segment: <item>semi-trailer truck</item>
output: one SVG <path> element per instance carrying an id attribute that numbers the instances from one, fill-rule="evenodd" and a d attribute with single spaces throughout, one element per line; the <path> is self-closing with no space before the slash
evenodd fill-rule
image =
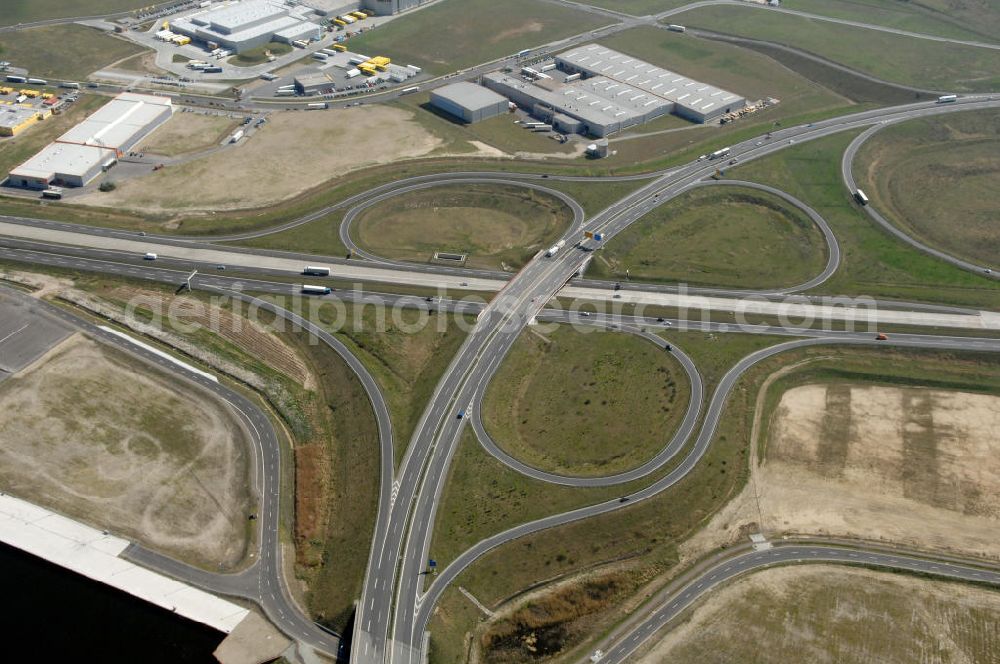
<path id="1" fill-rule="evenodd" d="M 332 290 L 330 287 L 311 285 L 302 285 L 301 292 L 305 294 L 309 294 L 322 295 L 330 294 Z"/>
<path id="2" fill-rule="evenodd" d="M 565 240 L 561 240 L 549 248 L 546 252 L 546 257 L 551 257 L 555 255 L 565 244 Z"/>
<path id="3" fill-rule="evenodd" d="M 310 103 L 306 106 L 308 110 L 319 110 L 328 108 L 328 104 L 325 102 L 319 102 L 315 103 Z"/>
<path id="4" fill-rule="evenodd" d="M 947 95 L 943 95 L 938 97 L 938 103 L 944 103 L 953 102 L 957 101 L 958 97 L 954 94 L 949 94 Z"/>
<path id="5" fill-rule="evenodd" d="M 62 82 L 59 86 L 63 88 L 74 89 L 80 89 L 80 84 L 77 82 Z"/>
<path id="6" fill-rule="evenodd" d="M 306 266 L 303 270 L 302 274 L 306 275 L 319 276 L 329 276 L 331 272 L 330 268 L 326 267 L 312 266 Z"/>
<path id="7" fill-rule="evenodd" d="M 725 147 L 713 152 L 709 156 L 710 159 L 715 159 L 719 158 L 724 157 L 730 153 L 731 149 L 730 147 Z"/>

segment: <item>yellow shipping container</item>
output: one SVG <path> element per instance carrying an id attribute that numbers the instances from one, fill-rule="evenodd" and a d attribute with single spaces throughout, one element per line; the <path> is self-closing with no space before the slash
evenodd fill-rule
<path id="1" fill-rule="evenodd" d="M 27 89 L 21 89 L 19 93 L 31 98 L 37 97 L 41 93 L 37 90 Z"/>
<path id="2" fill-rule="evenodd" d="M 337 51 L 342 52 L 346 51 L 346 46 L 338 43 L 333 45 L 332 48 Z"/>

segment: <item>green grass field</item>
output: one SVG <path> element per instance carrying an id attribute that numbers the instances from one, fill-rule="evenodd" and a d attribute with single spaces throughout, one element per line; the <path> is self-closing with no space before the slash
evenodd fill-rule
<path id="1" fill-rule="evenodd" d="M 572 220 L 572 211 L 560 201 L 544 193 L 514 186 L 474 185 L 445 185 L 404 194 L 379 203 L 363 212 L 352 227 L 353 236 L 361 247 L 379 256 L 418 262 L 430 262 L 437 250 L 468 255 L 465 266 L 492 269 L 519 268 L 546 245 L 560 236 Z"/>
<path id="2" fill-rule="evenodd" d="M 752 8 L 726 7 L 704 7 L 672 17 L 672 21 L 699 28 L 779 43 L 802 49 L 884 80 L 924 89 L 962 92 L 994 90 L 1000 85 L 1000 51 L 949 44 L 889 34 L 790 15 L 771 13 Z"/>
<path id="3" fill-rule="evenodd" d="M 689 662 L 752 661 L 759 664 L 776 664 L 789 661 L 840 662 L 992 661 L 996 651 L 996 622 L 1000 613 L 1000 595 L 988 589 L 953 582 L 840 566 L 813 566 L 774 568 L 743 577 L 707 596 L 675 626 L 662 632 L 660 643 L 654 638 L 646 656 L 634 657 L 636 664 L 670 661 Z M 747 659 L 745 643 L 754 643 L 755 654 Z"/>
<path id="4" fill-rule="evenodd" d="M 983 355 L 902 351 L 816 347 L 781 354 L 758 365 L 744 375 L 730 395 L 713 442 L 696 468 L 682 482 L 651 500 L 611 514 L 530 535 L 495 549 L 463 572 L 456 581 L 492 609 L 498 609 L 522 590 L 547 581 L 566 580 L 576 572 L 613 573 L 624 569 L 647 579 L 665 583 L 677 560 L 676 547 L 710 519 L 713 514 L 741 490 L 747 478 L 750 427 L 757 395 L 764 380 L 778 369 L 821 357 L 834 366 L 846 366 L 847 361 L 876 373 L 888 367 L 887 376 L 899 376 L 898 380 L 939 384 L 938 377 L 951 372 L 945 380 L 961 380 L 964 385 L 984 383 Z M 522 513 L 538 513 L 537 501 L 552 501 L 552 513 L 564 507 L 561 488 L 549 486 L 543 497 L 534 493 L 520 494 L 486 468 L 469 464 L 469 477 L 449 483 L 439 516 L 462 531 L 462 516 L 476 524 L 486 505 L 496 513 L 512 510 L 515 503 L 503 495 L 504 489 L 519 502 Z M 663 335 L 689 352 L 705 375 L 709 393 L 723 373 L 741 356 L 783 340 L 759 336 L 670 332 Z M 466 662 L 453 640 L 477 625 L 456 602 L 451 602 L 431 621 L 432 647 L 440 655 L 435 664 Z M 627 614 L 620 604 L 600 608 L 598 625 L 584 635 L 588 639 L 597 638 Z M 586 640 L 563 642 L 569 662 L 584 655 Z M 449 508 L 466 491 L 480 491 L 478 502 L 470 498 L 463 509 Z M 495 529 L 524 520 L 506 512 L 497 522 Z M 543 605 L 550 594 L 532 599 L 532 605 Z M 490 488 L 501 487 L 499 495 L 489 494 Z M 468 539 L 478 539 L 485 533 L 475 532 Z M 566 633 L 573 633 L 572 625 L 548 627 L 565 627 Z"/>
<path id="5" fill-rule="evenodd" d="M 667 443 L 682 419 L 690 397 L 686 376 L 674 357 L 649 343 L 626 334 L 560 326 L 544 336 L 529 331 L 520 336 L 491 383 L 483 403 L 483 419 L 492 437 L 508 454 L 532 466 L 563 474 L 599 476 L 625 471 L 648 460 Z"/>
<path id="6" fill-rule="evenodd" d="M 891 299 L 914 300 L 991 309 L 1000 308 L 1000 288 L 990 280 L 954 267 L 924 254 L 883 232 L 854 204 L 841 179 L 840 158 L 856 132 L 846 132 L 788 148 L 775 155 L 729 170 L 728 176 L 769 184 L 796 196 L 814 208 L 827 220 L 837 237 L 842 249 L 842 264 L 831 279 L 816 289 L 815 293 L 862 295 Z"/>
<path id="7" fill-rule="evenodd" d="M 979 3 L 982 9 L 978 11 L 968 11 L 978 3 L 970 2 L 945 4 L 941 2 L 913 0 L 902 2 L 895 0 L 794 0 L 790 3 L 782 3 L 785 8 L 821 15 L 918 33 L 971 41 L 998 42 L 1000 32 L 989 30 L 990 23 L 1000 28 L 995 11 L 985 10 L 985 3 Z"/>
<path id="8" fill-rule="evenodd" d="M 342 306 L 327 302 L 317 310 L 314 321 L 335 334 L 362 361 L 378 382 L 386 399 L 392 418 L 396 460 L 402 457 L 414 429 L 441 375 L 465 338 L 466 332 L 449 316 L 429 316 L 415 310 L 392 311 L 370 305 L 362 307 Z M 465 323 L 471 327 L 472 321 L 466 319 Z"/>
<path id="9" fill-rule="evenodd" d="M 691 0 L 587 0 L 584 4 L 638 16 L 651 15 L 690 4 Z"/>
<path id="10" fill-rule="evenodd" d="M 36 28 L 0 35 L 0 43 L 3 58 L 18 66 L 27 68 L 32 76 L 83 79 L 92 72 L 121 59 L 146 51 L 140 46 L 119 38 L 113 37 L 94 29 L 78 25 L 59 25 Z"/>
<path id="11" fill-rule="evenodd" d="M 0 16 L 0 25 L 12 25 L 43 20 L 92 16 L 128 11 L 150 5 L 149 0 L 8 0 L 4 3 L 3 12 Z"/>
<path id="12" fill-rule="evenodd" d="M 498 3 L 487 0 L 445 0 L 399 20 L 351 39 L 350 50 L 370 55 L 385 55 L 402 64 L 415 64 L 434 74 L 441 74 L 517 53 L 522 50 L 609 24 L 614 20 L 536 0 L 508 0 Z"/>
<path id="13" fill-rule="evenodd" d="M 935 117 L 892 126 L 878 133 L 864 145 L 855 163 L 855 178 L 872 199 L 875 207 L 906 232 L 930 245 L 980 264 L 1000 269 L 1000 236 L 997 232 L 996 212 L 1000 207 L 1000 161 L 997 156 L 1000 145 L 1000 115 L 993 111 L 975 111 Z"/>
<path id="14" fill-rule="evenodd" d="M 805 214 L 773 195 L 748 189 L 726 187 L 696 190 L 685 194 L 660 207 L 612 239 L 595 257 L 588 272 L 589 277 L 617 279 L 629 278 L 642 281 L 669 282 L 749 288 L 774 288 L 802 283 L 821 271 L 826 263 L 824 241 L 820 232 Z"/>

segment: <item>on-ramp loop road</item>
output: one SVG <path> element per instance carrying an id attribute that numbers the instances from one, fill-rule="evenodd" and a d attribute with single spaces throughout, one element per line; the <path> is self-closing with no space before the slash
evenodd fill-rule
<path id="1" fill-rule="evenodd" d="M 482 418 L 482 400 L 488 387 L 486 382 L 475 394 L 471 416 L 471 425 L 480 443 L 486 451 L 503 464 L 519 473 L 537 480 L 566 486 L 587 487 L 614 486 L 645 477 L 663 466 L 681 450 L 695 428 L 700 413 L 704 390 L 702 379 L 693 361 L 675 344 L 671 344 L 671 352 L 685 370 L 691 391 L 690 399 L 684 416 L 677 430 L 669 439 L 666 445 L 650 460 L 633 469 L 613 475 L 600 477 L 578 477 L 561 475 L 541 470 L 524 463 L 506 453 L 492 438 L 486 430 Z M 619 325 L 598 320 L 592 323 L 587 318 L 576 318 L 573 322 L 632 334 L 644 339 L 665 351 L 668 344 L 663 339 L 641 328 L 630 325 Z"/>

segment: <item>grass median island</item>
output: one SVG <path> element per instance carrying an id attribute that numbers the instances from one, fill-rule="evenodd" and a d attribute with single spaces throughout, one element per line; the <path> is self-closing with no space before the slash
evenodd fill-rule
<path id="1" fill-rule="evenodd" d="M 544 640 L 553 653 L 566 661 L 584 656 L 593 640 L 601 637 L 634 608 L 636 599 L 625 601 L 625 597 L 645 596 L 662 586 L 677 571 L 719 545 L 742 540 L 760 527 L 756 520 L 730 521 L 720 517 L 732 499 L 744 493 L 750 470 L 750 437 L 760 389 L 774 372 L 812 360 L 827 360 L 837 367 L 848 361 L 878 373 L 884 365 L 911 380 L 934 381 L 940 367 L 953 366 L 965 385 L 994 381 L 996 376 L 978 364 L 985 355 L 820 346 L 782 353 L 753 367 L 741 377 L 729 397 L 711 446 L 697 466 L 678 484 L 654 498 L 610 514 L 539 532 L 496 548 L 464 571 L 456 581 L 497 614 L 497 619 L 480 625 L 470 621 L 464 624 L 474 646 L 487 664 L 528 660 L 534 657 L 524 644 Z M 719 377 L 739 358 L 760 347 L 774 344 L 777 339 L 750 335 L 721 335 L 671 332 L 664 335 L 688 350 L 705 370 L 710 393 Z M 585 616 L 559 610 L 559 598 L 574 588 L 584 587 L 595 581 L 608 580 L 619 586 Z M 457 623 L 463 619 L 460 607 L 445 604 L 431 622 L 432 644 L 438 637 L 435 628 L 443 625 L 442 638 L 454 638 L 461 630 Z M 463 662 L 447 654 L 459 651 L 451 641 L 431 646 L 443 655 L 437 662 Z M 594 625 L 579 638 L 574 627 L 580 621 Z M 710 537 L 724 523 L 724 537 Z M 534 608 L 529 617 L 520 611 L 524 607 Z"/>
<path id="2" fill-rule="evenodd" d="M 432 661 L 436 664 L 464 663 L 468 648 L 455 640 L 471 637 L 473 646 L 488 664 L 534 660 L 534 655 L 522 647 L 525 637 L 544 634 L 549 647 L 583 654 L 581 645 L 624 615 L 623 600 L 677 563 L 677 544 L 736 492 L 745 479 L 745 445 L 749 435 L 748 396 L 744 390 L 737 390 L 726 411 L 737 415 L 726 418 L 706 458 L 682 483 L 652 500 L 604 516 L 537 533 L 502 546 L 483 557 L 460 575 L 455 584 L 468 589 L 490 609 L 506 613 L 520 610 L 523 599 L 540 608 L 532 619 L 477 625 L 475 613 L 470 614 L 456 596 L 440 605 L 430 624 Z M 622 486 L 599 489 L 574 489 L 528 480 L 486 455 L 470 436 L 457 453 L 438 513 L 432 550 L 437 558 L 459 552 L 486 536 L 535 518 L 626 494 L 648 484 L 676 463 L 676 459 L 651 477 Z M 786 340 L 762 335 L 671 333 L 664 336 L 684 347 L 702 371 L 709 394 L 728 367 L 751 351 Z M 595 582 L 598 599 L 581 611 L 562 611 L 576 591 Z M 484 506 L 490 506 L 489 528 L 482 527 Z M 521 597 L 528 587 L 540 586 L 538 594 Z M 559 580 L 568 583 L 555 589 L 547 584 Z M 577 576 L 584 571 L 598 578 Z"/>
<path id="3" fill-rule="evenodd" d="M 801 49 L 883 80 L 924 89 L 960 92 L 989 91 L 997 88 L 1000 83 L 1000 53 L 994 50 L 914 38 L 786 14 L 767 12 L 754 8 L 728 7 L 703 7 L 671 17 L 671 21 L 691 27 L 778 43 Z"/>
<path id="4" fill-rule="evenodd" d="M 465 266 L 495 269 L 519 268 L 538 252 L 561 235 L 572 220 L 572 212 L 563 202 L 545 193 L 521 187 L 502 185 L 446 185 L 395 196 L 365 210 L 355 222 L 352 231 L 359 246 L 379 256 L 421 262 L 431 261 L 437 251 L 467 255 Z"/>
<path id="5" fill-rule="evenodd" d="M 713 187 L 688 192 L 649 213 L 640 221 L 614 237 L 594 258 L 588 272 L 588 277 L 614 279 L 629 278 L 642 281 L 669 282 L 748 288 L 773 288 L 799 284 L 820 273 L 826 262 L 825 242 L 820 231 L 805 214 L 774 195 L 740 187 Z"/>
<path id="6" fill-rule="evenodd" d="M 855 163 L 855 177 L 872 200 L 872 205 L 907 233 L 929 245 L 970 261 L 996 268 L 1000 267 L 1000 236 L 997 232 L 997 211 L 1000 207 L 1000 118 L 995 111 L 971 111 L 918 120 L 888 127 L 875 135 L 860 150 Z"/>
<path id="7" fill-rule="evenodd" d="M 18 135 L 0 140 L 0 177 L 4 177 L 14 168 L 22 163 L 106 102 L 105 98 L 93 95 L 82 95 L 80 99 L 59 115 L 53 115 Z"/>
<path id="8" fill-rule="evenodd" d="M 655 455 L 670 439 L 683 417 L 690 395 L 686 377 L 680 365 L 670 354 L 644 340 L 621 333 L 575 328 L 563 324 L 544 336 L 530 328 L 520 336 L 491 383 L 483 401 L 483 421 L 494 440 L 511 456 L 542 470 L 570 475 L 591 476 L 609 475 L 637 467 Z"/>
<path id="9" fill-rule="evenodd" d="M 402 64 L 416 64 L 432 74 L 441 74 L 478 64 L 615 22 L 609 18 L 536 0 L 509 0 L 499 3 L 488 0 L 447 0 L 411 14 L 405 21 L 395 21 L 351 38 L 351 50 L 372 55 L 385 55 Z"/>
<path id="10" fill-rule="evenodd" d="M 841 155 L 858 132 L 845 132 L 787 148 L 780 153 L 732 169 L 727 174 L 733 178 L 750 180 L 774 186 L 795 196 L 815 209 L 829 223 L 841 246 L 842 262 L 837 272 L 826 282 L 810 292 L 819 294 L 869 296 L 888 299 L 913 300 L 992 309 L 1000 308 L 1000 287 L 984 277 L 962 270 L 925 254 L 885 233 L 858 208 L 843 182 L 840 170 Z"/>
<path id="11" fill-rule="evenodd" d="M 990 662 L 995 656 L 995 626 L 1000 610 L 1000 592 L 960 583 L 835 565 L 786 566 L 758 571 L 709 594 L 684 615 L 680 623 L 662 632 L 630 660 L 640 664 L 657 664 L 668 662 L 744 661 L 748 642 L 755 645 L 753 661 L 765 664 L 782 662 L 943 661 Z"/>
<path id="12" fill-rule="evenodd" d="M 909 0 L 903 3 L 896 0 L 796 0 L 790 9 L 826 16 L 912 32 L 970 41 L 997 42 L 1000 34 L 1000 18 L 982 2 L 957 3 L 946 0 Z"/>
<path id="13" fill-rule="evenodd" d="M 69 79 L 84 79 L 92 72 L 121 59 L 147 51 L 147 49 L 121 38 L 110 36 L 99 30 L 74 24 L 41 27 L 3 34 L 0 38 L 0 44 L 3 48 L 3 59 L 30 70 L 31 76 L 54 77 Z"/>

